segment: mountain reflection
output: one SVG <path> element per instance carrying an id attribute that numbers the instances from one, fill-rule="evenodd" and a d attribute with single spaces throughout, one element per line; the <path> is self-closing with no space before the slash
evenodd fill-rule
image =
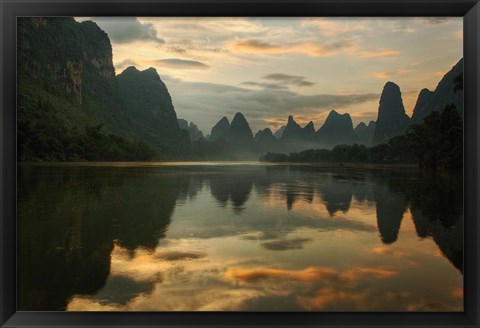
<path id="1" fill-rule="evenodd" d="M 406 212 L 410 212 L 416 234 L 421 238 L 432 238 L 441 252 L 459 271 L 463 271 L 463 241 L 462 178 L 404 172 L 376 172 L 342 169 L 321 170 L 306 166 L 226 167 L 139 167 L 44 165 L 19 166 L 18 209 L 19 310 L 64 310 L 74 295 L 92 295 L 116 304 L 126 304 L 133 296 L 152 292 L 154 285 L 166 279 L 159 270 L 181 261 L 207 261 L 207 253 L 199 249 L 177 249 L 172 242 L 178 242 L 189 236 L 202 240 L 237 237 L 245 243 L 256 243 L 269 254 L 304 250 L 315 242 L 315 231 L 346 231 L 352 233 L 371 233 L 377 230 L 382 244 L 391 245 L 398 240 Z M 312 274 L 307 269 L 250 271 L 249 274 L 282 274 L 293 277 Z M 152 262 L 148 269 L 145 262 L 132 262 L 132 268 L 119 267 L 117 258 L 126 263 L 140 257 Z M 229 271 L 224 275 L 241 282 L 247 271 Z M 366 212 L 371 206 L 376 222 L 353 211 L 360 207 Z M 379 271 L 364 268 L 366 273 L 375 276 Z M 304 304 L 319 304 L 310 299 Z M 178 271 L 176 280 L 184 274 Z M 185 283 L 192 279 L 185 276 Z"/>

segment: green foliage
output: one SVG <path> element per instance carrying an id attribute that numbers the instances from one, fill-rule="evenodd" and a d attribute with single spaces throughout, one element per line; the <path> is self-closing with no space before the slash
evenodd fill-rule
<path id="1" fill-rule="evenodd" d="M 454 169 L 461 168 L 463 163 L 463 133 L 462 120 L 458 112 L 453 105 L 449 105 L 440 113 L 436 110 L 426 117 L 423 124 L 416 125 L 412 125 L 410 129 L 409 136 L 411 140 L 412 148 L 416 156 L 421 167 L 425 167 Z"/>
<path id="2" fill-rule="evenodd" d="M 126 161 L 149 160 L 156 154 L 153 149 L 143 142 L 129 141 L 122 137 L 111 134 L 102 133 L 102 125 L 91 126 L 87 125 L 84 129 L 67 126 L 53 115 L 54 109 L 51 103 L 39 101 L 33 114 L 29 116 L 24 115 L 19 116 L 17 128 L 18 142 L 18 160 L 76 161 L 86 160 L 91 161 Z"/>

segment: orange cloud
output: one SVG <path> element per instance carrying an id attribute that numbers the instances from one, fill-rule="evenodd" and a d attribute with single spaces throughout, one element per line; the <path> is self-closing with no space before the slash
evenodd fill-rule
<path id="1" fill-rule="evenodd" d="M 309 267 L 302 270 L 286 270 L 270 268 L 255 268 L 251 269 L 243 268 L 231 268 L 226 271 L 223 278 L 230 280 L 234 280 L 240 283 L 249 283 L 266 279 L 283 279 L 304 282 L 312 282 L 327 278 L 331 278 L 337 275 L 335 270 L 328 268 L 321 268 Z"/>
<path id="2" fill-rule="evenodd" d="M 372 277 L 380 279 L 388 278 L 393 276 L 398 273 L 395 271 L 387 270 L 376 268 L 369 268 L 359 267 L 361 268 L 356 268 L 344 272 L 339 275 L 341 280 L 350 281 L 355 281 L 362 278 L 367 277 Z"/>
<path id="3" fill-rule="evenodd" d="M 366 277 L 374 277 L 379 279 L 388 278 L 397 274 L 397 272 L 393 271 L 376 268 L 356 268 L 340 273 L 330 268 L 309 267 L 302 270 L 287 270 L 271 268 L 229 268 L 224 275 L 224 279 L 231 280 L 241 283 L 252 283 L 260 280 L 275 279 L 290 280 L 300 282 L 313 282 L 325 279 L 334 279 L 351 282 Z"/>
<path id="4" fill-rule="evenodd" d="M 309 41 L 281 44 L 274 44 L 255 39 L 246 39 L 242 40 L 238 40 L 233 42 L 227 43 L 227 47 L 232 51 L 239 52 L 257 54 L 275 55 L 284 54 L 304 54 L 312 57 L 325 56 L 330 56 L 335 54 L 342 49 L 349 46 L 349 42 L 339 42 L 331 44 L 322 44 L 318 42 Z"/>
<path id="5" fill-rule="evenodd" d="M 389 48 L 382 48 L 374 50 L 362 50 L 357 47 L 352 46 L 351 41 L 339 41 L 335 43 L 328 44 L 324 44 L 314 41 L 306 41 L 281 44 L 275 44 L 259 40 L 260 39 L 243 39 L 231 42 L 227 42 L 226 46 L 232 51 L 254 54 L 276 55 L 285 54 L 304 54 L 312 57 L 327 56 L 331 56 L 342 52 L 348 55 L 356 57 L 365 58 L 394 57 L 400 52 Z"/>
<path id="6" fill-rule="evenodd" d="M 396 50 L 388 48 L 381 48 L 376 50 L 370 51 L 360 50 L 356 50 L 351 54 L 363 58 L 373 58 L 388 57 L 392 57 L 398 55 L 400 52 Z"/>
<path id="7" fill-rule="evenodd" d="M 370 250 L 369 253 L 380 255 L 389 255 L 395 257 L 404 257 L 408 256 L 405 252 L 394 250 L 388 247 L 384 246 L 377 246 Z"/>
<path id="8" fill-rule="evenodd" d="M 312 310 L 316 310 L 323 309 L 330 303 L 337 301 L 362 302 L 366 300 L 366 295 L 361 293 L 349 292 L 348 293 L 344 291 L 331 288 L 324 288 L 319 290 L 315 297 L 311 298 L 300 298 L 300 300 L 308 309 Z"/>

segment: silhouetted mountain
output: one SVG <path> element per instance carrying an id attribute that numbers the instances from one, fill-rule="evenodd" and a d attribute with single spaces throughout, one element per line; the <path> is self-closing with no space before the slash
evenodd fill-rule
<path id="1" fill-rule="evenodd" d="M 333 175 L 325 179 L 322 183 L 319 190 L 321 194 L 322 201 L 325 205 L 330 216 L 333 216 L 339 211 L 346 213 L 348 212 L 352 199 L 353 191 L 352 184 L 347 182 L 343 182 L 342 179 Z"/>
<path id="2" fill-rule="evenodd" d="M 224 137 L 225 133 L 229 130 L 230 126 L 229 119 L 228 121 L 227 117 L 222 117 L 215 125 L 212 129 L 210 135 L 210 140 L 213 141 L 218 141 L 222 138 Z"/>
<path id="3" fill-rule="evenodd" d="M 391 244 L 397 240 L 400 227 L 403 216 L 407 208 L 407 203 L 403 195 L 392 192 L 387 185 L 376 185 L 374 191 L 376 205 L 377 223 L 381 239 L 384 244 Z"/>
<path id="4" fill-rule="evenodd" d="M 143 140 L 154 146 L 164 158 L 177 158 L 188 153 L 190 144 L 187 134 L 180 129 L 170 95 L 166 86 L 158 74 L 155 68 L 151 68 L 141 71 L 130 65 L 117 78 L 128 109 L 129 117 L 136 133 Z"/>
<path id="5" fill-rule="evenodd" d="M 455 92 L 454 83 L 456 77 L 463 73 L 463 57 L 449 72 L 444 75 L 433 92 L 423 88 L 420 93 L 413 111 L 412 119 L 412 123 L 418 123 L 422 122 L 424 118 L 434 111 L 442 111 L 447 105 L 452 104 L 463 114 L 463 89 L 459 92 Z"/>
<path id="6" fill-rule="evenodd" d="M 370 146 L 372 142 L 373 135 L 375 130 L 375 125 L 376 125 L 374 121 L 370 121 L 368 125 L 368 126 L 363 122 L 361 122 L 355 127 L 354 132 L 357 138 L 358 143 L 366 146 Z"/>
<path id="7" fill-rule="evenodd" d="M 267 129 L 261 130 L 259 131 L 256 136 L 256 141 L 261 144 L 273 144 L 277 142 L 277 141 L 272 132 L 269 128 L 265 128 Z"/>
<path id="8" fill-rule="evenodd" d="M 303 140 L 303 131 L 301 127 L 294 119 L 291 115 L 288 117 L 288 121 L 286 126 L 283 132 L 282 136 L 280 140 L 285 143 L 290 142 L 297 142 Z"/>
<path id="9" fill-rule="evenodd" d="M 274 133 L 275 138 L 280 139 L 282 138 L 280 137 L 282 137 L 285 130 L 286 126 L 282 126 L 275 132 Z"/>
<path id="10" fill-rule="evenodd" d="M 177 119 L 180 129 L 184 130 L 188 130 L 188 121 L 184 119 Z"/>
<path id="11" fill-rule="evenodd" d="M 406 115 L 401 96 L 400 88 L 394 82 L 387 82 L 384 87 L 380 98 L 378 114 L 376 122 L 375 131 L 373 137 L 372 144 L 375 145 L 382 143 L 393 137 L 404 133 L 408 127 L 409 121 L 409 117 Z"/>
<path id="12" fill-rule="evenodd" d="M 192 122 L 191 121 L 188 127 L 188 129 L 191 142 L 204 138 L 203 132 L 199 130 L 197 126 Z"/>
<path id="13" fill-rule="evenodd" d="M 199 130 L 197 126 L 192 122 L 191 121 L 188 125 L 188 121 L 183 119 L 177 119 L 178 123 L 181 130 L 185 130 L 188 131 L 190 140 L 192 142 L 199 140 L 204 138 L 203 132 Z"/>
<path id="14" fill-rule="evenodd" d="M 329 149 L 337 145 L 342 144 L 353 144 L 356 140 L 353 128 L 353 124 L 350 116 L 348 113 L 342 114 L 337 113 L 335 110 L 331 110 L 325 122 L 321 128 L 317 131 L 315 137 L 321 148 L 325 148 Z"/>
<path id="15" fill-rule="evenodd" d="M 274 136 L 272 132 L 269 128 L 266 128 L 266 129 L 258 131 L 258 132 L 255 137 L 256 146 L 258 151 L 261 153 L 267 152 L 277 148 L 279 142 Z"/>
<path id="16" fill-rule="evenodd" d="M 315 135 L 315 129 L 314 124 L 311 120 L 302 130 L 303 138 L 307 140 L 313 140 L 313 139 Z"/>
<path id="17" fill-rule="evenodd" d="M 235 114 L 229 128 L 225 134 L 225 139 L 230 147 L 242 149 L 248 148 L 252 146 L 254 142 L 253 134 L 247 121 L 243 115 L 239 112 Z"/>

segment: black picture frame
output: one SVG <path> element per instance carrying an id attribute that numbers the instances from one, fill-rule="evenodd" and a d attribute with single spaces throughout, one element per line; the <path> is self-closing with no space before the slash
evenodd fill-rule
<path id="1" fill-rule="evenodd" d="M 92 327 L 130 327 L 217 326 L 221 327 L 266 326 L 299 327 L 303 326 L 334 327 L 374 327 L 378 326 L 425 327 L 480 327 L 478 270 L 480 242 L 478 192 L 480 182 L 479 178 L 480 102 L 479 96 L 480 84 L 480 3 L 476 0 L 398 0 L 390 1 L 368 0 L 302 0 L 298 1 L 288 0 L 273 1 L 269 0 L 183 0 L 137 1 L 131 0 L 103 1 L 53 0 L 23 1 L 0 0 L 1 41 L 0 50 L 1 67 L 0 170 L 0 206 L 1 210 L 0 227 L 0 253 L 1 257 L 0 274 L 0 327 Z M 327 313 L 303 312 L 141 312 L 16 312 L 16 93 L 16 16 L 340 16 L 462 16 L 464 20 L 464 93 L 465 108 L 464 115 L 464 171 L 465 239 L 464 262 L 464 313 L 397 313 L 375 312 L 352 313 L 348 312 Z"/>

